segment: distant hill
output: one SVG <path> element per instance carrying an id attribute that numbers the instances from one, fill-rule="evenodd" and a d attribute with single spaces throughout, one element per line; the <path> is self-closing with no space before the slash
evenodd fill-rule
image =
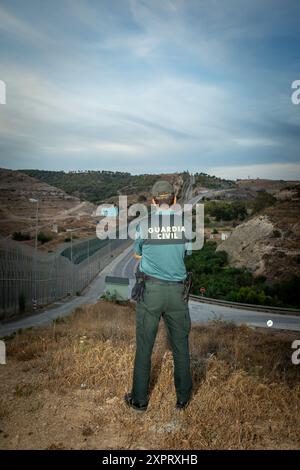
<path id="1" fill-rule="evenodd" d="M 69 194 L 88 201 L 98 204 L 120 194 L 133 195 L 148 195 L 152 186 L 162 175 L 152 174 L 131 175 L 130 173 L 124 172 L 100 171 L 69 172 L 57 171 L 33 170 L 20 170 L 25 174 L 38 179 L 63 190 Z M 179 179 L 180 181 L 179 190 L 184 179 L 188 177 L 188 173 L 184 174 L 177 174 L 163 175 L 166 179 L 170 179 L 174 182 Z"/>
<path id="2" fill-rule="evenodd" d="M 201 172 L 202 173 L 195 173 L 194 176 L 195 181 L 194 184 L 194 188 L 205 187 L 203 188 L 214 189 L 226 189 L 233 188 L 236 186 L 235 181 L 221 178 Z"/>
<path id="3" fill-rule="evenodd" d="M 76 197 L 98 204 L 104 201 L 113 200 L 120 194 L 131 196 L 129 199 L 131 203 L 144 196 L 149 197 L 152 185 L 159 179 L 167 179 L 174 185 L 178 197 L 182 196 L 181 192 L 189 182 L 190 176 L 188 172 L 164 174 L 145 174 L 135 175 L 125 172 L 99 171 L 87 171 L 69 172 L 57 171 L 35 170 L 19 170 L 24 173 L 61 189 L 67 193 Z M 192 192 L 196 193 L 201 188 L 226 188 L 234 186 L 234 182 L 222 179 L 202 173 L 196 173 Z"/>
<path id="4" fill-rule="evenodd" d="M 248 190 L 257 191 L 266 191 L 272 193 L 274 193 L 283 189 L 290 186 L 299 185 L 299 180 L 293 180 L 287 181 L 283 180 L 279 180 L 263 179 L 258 178 L 254 179 L 237 179 L 236 182 L 237 187 Z"/>
<path id="5" fill-rule="evenodd" d="M 39 232 L 50 234 L 53 239 L 52 245 L 55 240 L 61 238 L 62 242 L 67 235 L 64 231 L 67 228 L 81 227 L 84 226 L 90 229 L 91 234 L 95 232 L 95 222 L 92 216 L 95 206 L 89 202 L 83 202 L 78 198 L 68 194 L 62 190 L 30 176 L 22 172 L 5 169 L 0 169 L 0 235 L 7 237 L 12 236 L 15 232 L 27 235 L 29 239 L 26 243 L 30 245 L 34 245 L 35 223 L 35 217 L 36 205 L 30 201 L 30 198 L 38 199 L 39 203 Z M 60 234 L 60 236 L 53 231 L 55 224 Z M 49 248 L 49 242 L 46 247 Z"/>

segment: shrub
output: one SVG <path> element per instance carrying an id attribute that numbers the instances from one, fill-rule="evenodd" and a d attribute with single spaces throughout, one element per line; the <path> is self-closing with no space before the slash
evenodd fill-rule
<path id="1" fill-rule="evenodd" d="M 14 231 L 12 238 L 14 239 L 12 240 L 21 241 L 30 240 L 31 238 L 29 234 L 20 232 L 21 231 L 16 231 L 15 233 Z"/>
<path id="2" fill-rule="evenodd" d="M 53 239 L 52 235 L 46 234 L 42 232 L 41 231 L 38 235 L 37 239 L 43 244 L 44 244 L 52 240 Z"/>
<path id="3" fill-rule="evenodd" d="M 277 229 L 275 229 L 272 234 L 272 237 L 276 238 L 280 238 L 281 236 L 281 232 Z"/>
<path id="4" fill-rule="evenodd" d="M 278 298 L 288 305 L 292 305 L 295 306 L 300 307 L 300 288 L 299 290 L 300 282 L 300 276 L 293 275 L 290 279 L 277 284 L 273 287 L 273 291 L 277 294 Z"/>
<path id="5" fill-rule="evenodd" d="M 276 202 L 276 198 L 270 194 L 266 192 L 262 191 L 263 192 L 259 192 L 257 197 L 256 198 L 252 203 L 253 214 L 259 212 L 267 207 L 274 205 Z"/>

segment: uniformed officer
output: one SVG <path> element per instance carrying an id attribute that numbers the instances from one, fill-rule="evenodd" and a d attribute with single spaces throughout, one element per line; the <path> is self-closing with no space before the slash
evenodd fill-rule
<path id="1" fill-rule="evenodd" d="M 178 215 L 171 206 L 177 202 L 173 187 L 168 181 L 157 181 L 153 187 L 152 192 L 153 197 L 152 202 L 157 210 L 148 219 L 140 222 L 134 247 L 134 256 L 140 260 L 139 270 L 144 282 L 144 288 L 143 297 L 137 302 L 136 313 L 136 351 L 134 365 L 133 381 L 131 393 L 125 394 L 125 402 L 131 407 L 139 411 L 146 411 L 148 403 L 148 396 L 151 366 L 151 357 L 161 315 L 163 316 L 172 348 L 174 363 L 174 380 L 177 398 L 176 408 L 181 409 L 186 407 L 191 397 L 192 383 L 190 368 L 189 343 L 189 335 L 191 324 L 187 299 L 183 297 L 184 285 L 187 275 L 184 260 L 187 248 L 187 241 L 182 213 Z"/>

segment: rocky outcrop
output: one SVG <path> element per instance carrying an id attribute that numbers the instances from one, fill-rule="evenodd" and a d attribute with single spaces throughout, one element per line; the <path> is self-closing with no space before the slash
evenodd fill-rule
<path id="1" fill-rule="evenodd" d="M 29 176 L 22 172 L 5 169 L 0 169 L 0 234 L 3 236 L 8 236 L 17 231 L 27 232 L 33 234 L 35 227 L 35 216 L 36 206 L 29 199 L 38 199 L 39 203 L 39 222 L 43 230 L 51 230 L 52 223 L 57 223 L 62 226 L 71 223 L 71 218 L 77 219 L 86 217 L 91 218 L 95 206 L 91 203 L 87 202 L 82 202 L 77 198 L 69 195 L 62 190 Z"/>
<path id="2" fill-rule="evenodd" d="M 299 219 L 300 207 L 300 199 L 295 200 L 276 204 L 276 205 L 265 210 L 264 213 L 253 217 L 249 220 L 236 227 L 229 238 L 220 244 L 217 249 L 218 251 L 222 250 L 227 252 L 230 265 L 237 267 L 245 267 L 251 271 L 255 276 L 264 275 L 269 283 L 273 283 L 288 279 L 294 275 L 300 275 L 300 223 Z"/>
<path id="3" fill-rule="evenodd" d="M 271 250 L 269 243 L 269 239 L 274 229 L 274 226 L 268 218 L 264 216 L 258 216 L 260 217 L 255 217 L 247 222 L 240 225 L 235 228 L 230 237 L 218 246 L 217 251 L 223 250 L 227 252 L 229 263 L 238 267 L 247 266 L 248 269 L 255 273 L 263 272 L 264 268 L 264 261 L 262 255 Z"/>

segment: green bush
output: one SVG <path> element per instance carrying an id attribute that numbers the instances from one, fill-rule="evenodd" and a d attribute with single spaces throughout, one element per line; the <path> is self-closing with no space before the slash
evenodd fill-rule
<path id="1" fill-rule="evenodd" d="M 31 238 L 29 234 L 20 232 L 21 231 L 15 231 L 12 236 L 13 240 L 20 241 L 30 240 Z"/>
<path id="2" fill-rule="evenodd" d="M 260 191 L 254 201 L 253 200 L 251 206 L 252 204 L 253 213 L 257 213 L 270 206 L 274 205 L 277 201 L 275 197 L 268 193 L 264 191 Z"/>
<path id="3" fill-rule="evenodd" d="M 273 230 L 272 236 L 275 238 L 279 238 L 281 237 L 281 233 L 278 229 L 274 229 L 276 230 Z"/>
<path id="4" fill-rule="evenodd" d="M 241 201 L 235 201 L 231 203 L 226 202 L 222 201 L 217 201 L 212 201 L 206 202 L 205 206 L 205 210 L 210 216 L 215 217 L 216 221 L 224 221 L 239 220 L 241 221 L 245 219 L 247 215 L 247 210 L 245 202 Z"/>
<path id="5" fill-rule="evenodd" d="M 52 235 L 46 234 L 42 232 L 40 232 L 37 237 L 38 241 L 42 243 L 43 244 L 44 244 L 52 240 L 53 239 Z"/>
<path id="6" fill-rule="evenodd" d="M 287 305 L 294 306 L 300 308 L 300 288 L 299 290 L 300 282 L 300 276 L 294 275 L 288 280 L 276 284 L 270 289 L 270 293 L 274 295 L 276 294 L 280 301 Z"/>
<path id="7" fill-rule="evenodd" d="M 202 249 L 194 252 L 190 255 L 186 257 L 186 264 L 187 270 L 193 272 L 193 281 L 192 294 L 199 295 L 199 287 L 205 287 L 206 291 L 205 296 L 213 298 L 226 300 L 234 302 L 248 303 L 262 305 L 300 307 L 300 276 L 295 276 L 289 280 L 275 285 L 271 288 L 266 282 L 266 278 L 263 276 L 254 277 L 246 268 L 229 267 L 226 252 L 220 251 L 216 252 L 216 243 L 211 241 L 206 241 Z"/>

